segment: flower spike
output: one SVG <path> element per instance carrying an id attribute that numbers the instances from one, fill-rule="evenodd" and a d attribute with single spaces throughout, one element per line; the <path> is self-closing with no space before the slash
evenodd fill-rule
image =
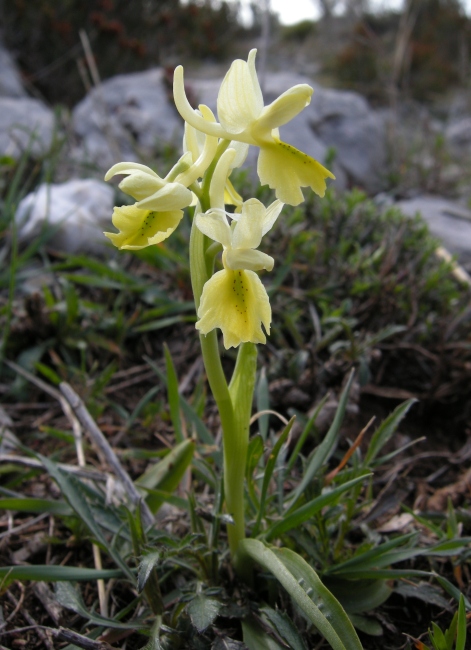
<path id="1" fill-rule="evenodd" d="M 174 82 L 174 98 L 177 109 L 185 120 L 195 128 L 203 132 L 216 137 L 257 146 L 260 150 L 258 165 L 258 173 L 262 184 L 268 184 L 276 193 L 277 198 L 286 203 L 297 206 L 304 198 L 301 188 L 309 186 L 320 196 L 324 195 L 326 187 L 325 178 L 335 178 L 333 174 L 317 161 L 280 139 L 278 129 L 299 114 L 310 102 L 313 90 L 308 84 L 296 85 L 281 95 L 268 106 L 263 106 L 263 99 L 255 68 L 256 49 L 250 51 L 247 62 L 239 60 L 233 62 L 221 85 L 217 101 L 219 123 L 213 122 L 209 123 L 190 106 L 185 93 L 183 74 L 183 69 L 180 65 L 175 71 Z"/>

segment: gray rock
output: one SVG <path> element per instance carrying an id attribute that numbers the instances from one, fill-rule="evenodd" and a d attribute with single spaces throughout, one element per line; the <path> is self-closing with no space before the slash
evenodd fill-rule
<path id="1" fill-rule="evenodd" d="M 0 155 L 7 155 L 17 159 L 21 156 L 24 151 L 28 151 L 34 156 L 44 155 L 50 148 L 53 137 L 55 121 L 53 112 L 39 100 L 28 98 L 18 98 L 0 97 Z"/>
<path id="2" fill-rule="evenodd" d="M 35 192 L 29 194 L 19 203 L 15 217 L 19 227 L 19 242 L 29 242 L 40 234 L 47 225 L 54 227 L 55 232 L 47 241 L 54 247 L 68 253 L 90 253 L 102 254 L 111 247 L 103 234 L 104 230 L 112 229 L 111 218 L 114 202 L 114 191 L 112 187 L 100 181 L 91 179 L 82 180 L 75 179 L 61 184 L 41 184 Z"/>
<path id="3" fill-rule="evenodd" d="M 384 189 L 387 164 L 386 114 L 371 110 L 364 98 L 356 93 L 322 88 L 317 87 L 309 107 L 305 110 L 308 121 L 316 136 L 329 147 L 333 147 L 336 152 L 336 160 L 353 184 L 358 185 L 370 193 L 375 193 Z"/>
<path id="4" fill-rule="evenodd" d="M 452 153 L 459 158 L 465 158 L 469 159 L 471 156 L 471 116 L 467 116 L 452 122 L 446 129 L 445 136 Z"/>
<path id="5" fill-rule="evenodd" d="M 458 255 L 461 262 L 468 262 L 471 258 L 471 211 L 454 201 L 431 195 L 424 195 L 412 199 L 399 201 L 395 205 L 405 214 L 412 217 L 419 213 L 427 223 L 432 234 L 441 240 L 443 244 L 450 252 Z"/>
<path id="6" fill-rule="evenodd" d="M 0 97 L 6 97 L 17 98 L 26 97 L 26 92 L 21 82 L 21 77 L 14 61 L 9 52 L 0 45 Z"/>
<path id="7" fill-rule="evenodd" d="M 137 161 L 144 155 L 152 155 L 162 144 L 180 141 L 183 133 L 183 122 L 170 102 L 163 80 L 163 72 L 160 68 L 143 72 L 116 76 L 104 82 L 98 87 L 92 90 L 74 109 L 72 119 L 72 128 L 78 140 L 78 146 L 73 153 L 74 158 L 94 164 L 104 172 L 113 164 L 122 160 Z"/>

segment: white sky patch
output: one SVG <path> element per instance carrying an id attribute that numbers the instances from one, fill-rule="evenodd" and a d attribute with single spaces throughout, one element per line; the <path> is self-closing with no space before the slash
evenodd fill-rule
<path id="1" fill-rule="evenodd" d="M 311 20 L 317 20 L 320 16 L 319 3 L 315 0 L 270 0 L 270 5 L 272 12 L 277 13 L 281 24 L 288 25 L 294 24 L 306 19 Z M 403 6 L 403 0 L 370 0 L 371 8 L 381 10 L 393 9 L 398 10 Z M 252 13 L 250 7 L 251 0 L 240 0 L 241 10 L 241 18 L 244 24 L 250 25 L 252 21 Z M 471 14 L 471 0 L 464 0 L 463 5 L 469 17 Z M 263 8 L 264 2 L 259 2 L 259 6 Z"/>

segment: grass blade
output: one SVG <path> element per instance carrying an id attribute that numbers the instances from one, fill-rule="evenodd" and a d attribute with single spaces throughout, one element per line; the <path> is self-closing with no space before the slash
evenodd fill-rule
<path id="1" fill-rule="evenodd" d="M 266 540 L 270 541 L 282 534 L 290 530 L 299 526 L 306 521 L 311 518 L 324 507 L 334 503 L 340 495 L 364 480 L 369 474 L 368 473 L 351 480 L 342 485 L 319 496 L 299 508 L 271 526 L 266 533 Z"/>
<path id="2" fill-rule="evenodd" d="M 372 437 L 367 450 L 364 461 L 366 465 L 370 464 L 380 452 L 383 447 L 389 440 L 410 408 L 417 400 L 415 399 L 410 399 L 397 407 L 381 424 L 375 432 Z"/>
<path id="3" fill-rule="evenodd" d="M 27 581 L 27 580 L 52 582 L 61 581 L 95 581 L 99 579 L 106 579 L 119 578 L 123 576 L 123 572 L 118 569 L 99 570 L 80 567 L 74 567 L 51 565 L 37 565 L 31 566 L 27 565 L 25 566 L 12 566 L 0 567 L 0 575 L 3 587 L 14 580 Z"/>
<path id="4" fill-rule="evenodd" d="M 58 516 L 70 516 L 74 514 L 74 512 L 70 506 L 65 502 L 36 498 L 5 498 L 0 500 L 0 509 L 13 510 L 21 512 L 40 513 L 47 513 Z"/>
<path id="5" fill-rule="evenodd" d="M 291 430 L 295 418 L 293 416 L 279 437 L 270 454 L 265 468 L 260 498 L 260 502 L 257 519 L 252 533 L 253 537 L 256 537 L 259 531 L 265 508 L 266 498 L 269 485 L 271 480 L 278 456 Z"/>
<path id="6" fill-rule="evenodd" d="M 178 486 L 185 472 L 191 463 L 195 449 L 195 442 L 190 439 L 186 439 L 178 444 L 159 462 L 153 465 L 142 475 L 135 482 L 138 487 L 172 493 Z M 146 498 L 146 502 L 153 513 L 157 511 L 165 500 L 165 498 L 152 491 Z"/>
<path id="7" fill-rule="evenodd" d="M 338 435 L 344 416 L 348 400 L 349 393 L 354 379 L 354 371 L 352 371 L 349 378 L 346 386 L 341 396 L 337 410 L 332 424 L 324 439 L 315 450 L 310 459 L 304 474 L 303 478 L 294 492 L 291 498 L 291 505 L 286 513 L 290 513 L 294 508 L 299 498 L 320 469 L 326 462 L 334 450 L 337 440 Z"/>

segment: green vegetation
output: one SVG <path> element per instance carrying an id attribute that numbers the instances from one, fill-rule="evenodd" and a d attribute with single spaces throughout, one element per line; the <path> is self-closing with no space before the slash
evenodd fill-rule
<path id="1" fill-rule="evenodd" d="M 421 220 L 407 220 L 395 210 L 382 210 L 359 192 L 308 201 L 303 208 L 286 209 L 270 244 L 281 262 L 267 284 L 275 314 L 271 342 L 261 353 L 263 368 L 256 387 L 257 418 L 253 422 L 246 473 L 248 539 L 242 543 L 241 557 L 262 569 L 251 588 L 237 581 L 230 569 L 225 531 L 231 518 L 224 511 L 216 423 L 198 357 L 186 251 L 190 220 L 185 221 L 167 245 L 101 260 L 63 254 L 50 247 L 51 230 L 25 250 L 16 243 L 13 215 L 20 196 L 49 173 L 50 159 L 36 165 L 25 160 L 5 167 L 8 180 L 2 190 L 2 272 L 0 279 L 1 380 L 2 400 L 16 421 L 2 429 L 9 456 L 1 464 L 0 508 L 26 527 L 10 534 L 8 547 L 2 546 L 2 592 L 15 598 L 16 583 L 41 580 L 54 585 L 54 597 L 62 608 L 74 613 L 75 640 L 66 637 L 45 613 L 39 622 L 54 630 L 54 639 L 76 644 L 100 638 L 111 644 L 126 636 L 129 648 L 239 648 L 242 639 L 249 648 L 307 648 L 318 643 L 317 627 L 335 648 L 351 648 L 349 625 L 355 625 L 366 649 L 375 648 L 380 634 L 397 648 L 403 631 L 416 638 L 428 628 L 428 619 L 403 626 L 390 604 L 405 599 L 411 611 L 436 616 L 439 606 L 449 613 L 444 633 L 433 619 L 430 647 L 462 650 L 466 633 L 465 612 L 471 605 L 460 593 L 460 575 L 469 559 L 470 523 L 465 503 L 435 513 L 405 500 L 402 511 L 408 525 L 384 530 L 379 524 L 394 520 L 381 495 L 390 474 L 415 452 L 414 440 L 395 440 L 418 396 L 423 417 L 443 417 L 458 437 L 466 410 L 470 356 L 469 330 L 465 317 L 470 295 L 451 275 L 451 266 L 435 257 L 436 243 Z M 141 502 L 109 486 L 115 468 L 108 466 L 70 407 L 61 413 L 61 382 L 70 383 L 116 451 L 119 464 L 129 473 Z M 362 415 L 352 423 L 346 417 L 359 386 L 393 397 L 399 389 L 412 395 L 393 409 L 370 433 Z M 30 546 L 29 522 L 43 522 L 41 547 L 27 555 L 27 564 L 11 561 L 17 551 Z M 47 402 L 48 408 L 41 417 L 22 416 L 14 405 Z M 339 398 L 325 426 L 329 387 Z M 30 648 L 42 647 L 39 632 L 27 631 Z M 334 593 L 351 621 L 345 621 L 328 594 Z M 291 601 L 270 575 L 290 589 Z M 149 526 L 149 511 L 160 523 Z M 386 518 L 374 514 L 385 506 Z"/>

